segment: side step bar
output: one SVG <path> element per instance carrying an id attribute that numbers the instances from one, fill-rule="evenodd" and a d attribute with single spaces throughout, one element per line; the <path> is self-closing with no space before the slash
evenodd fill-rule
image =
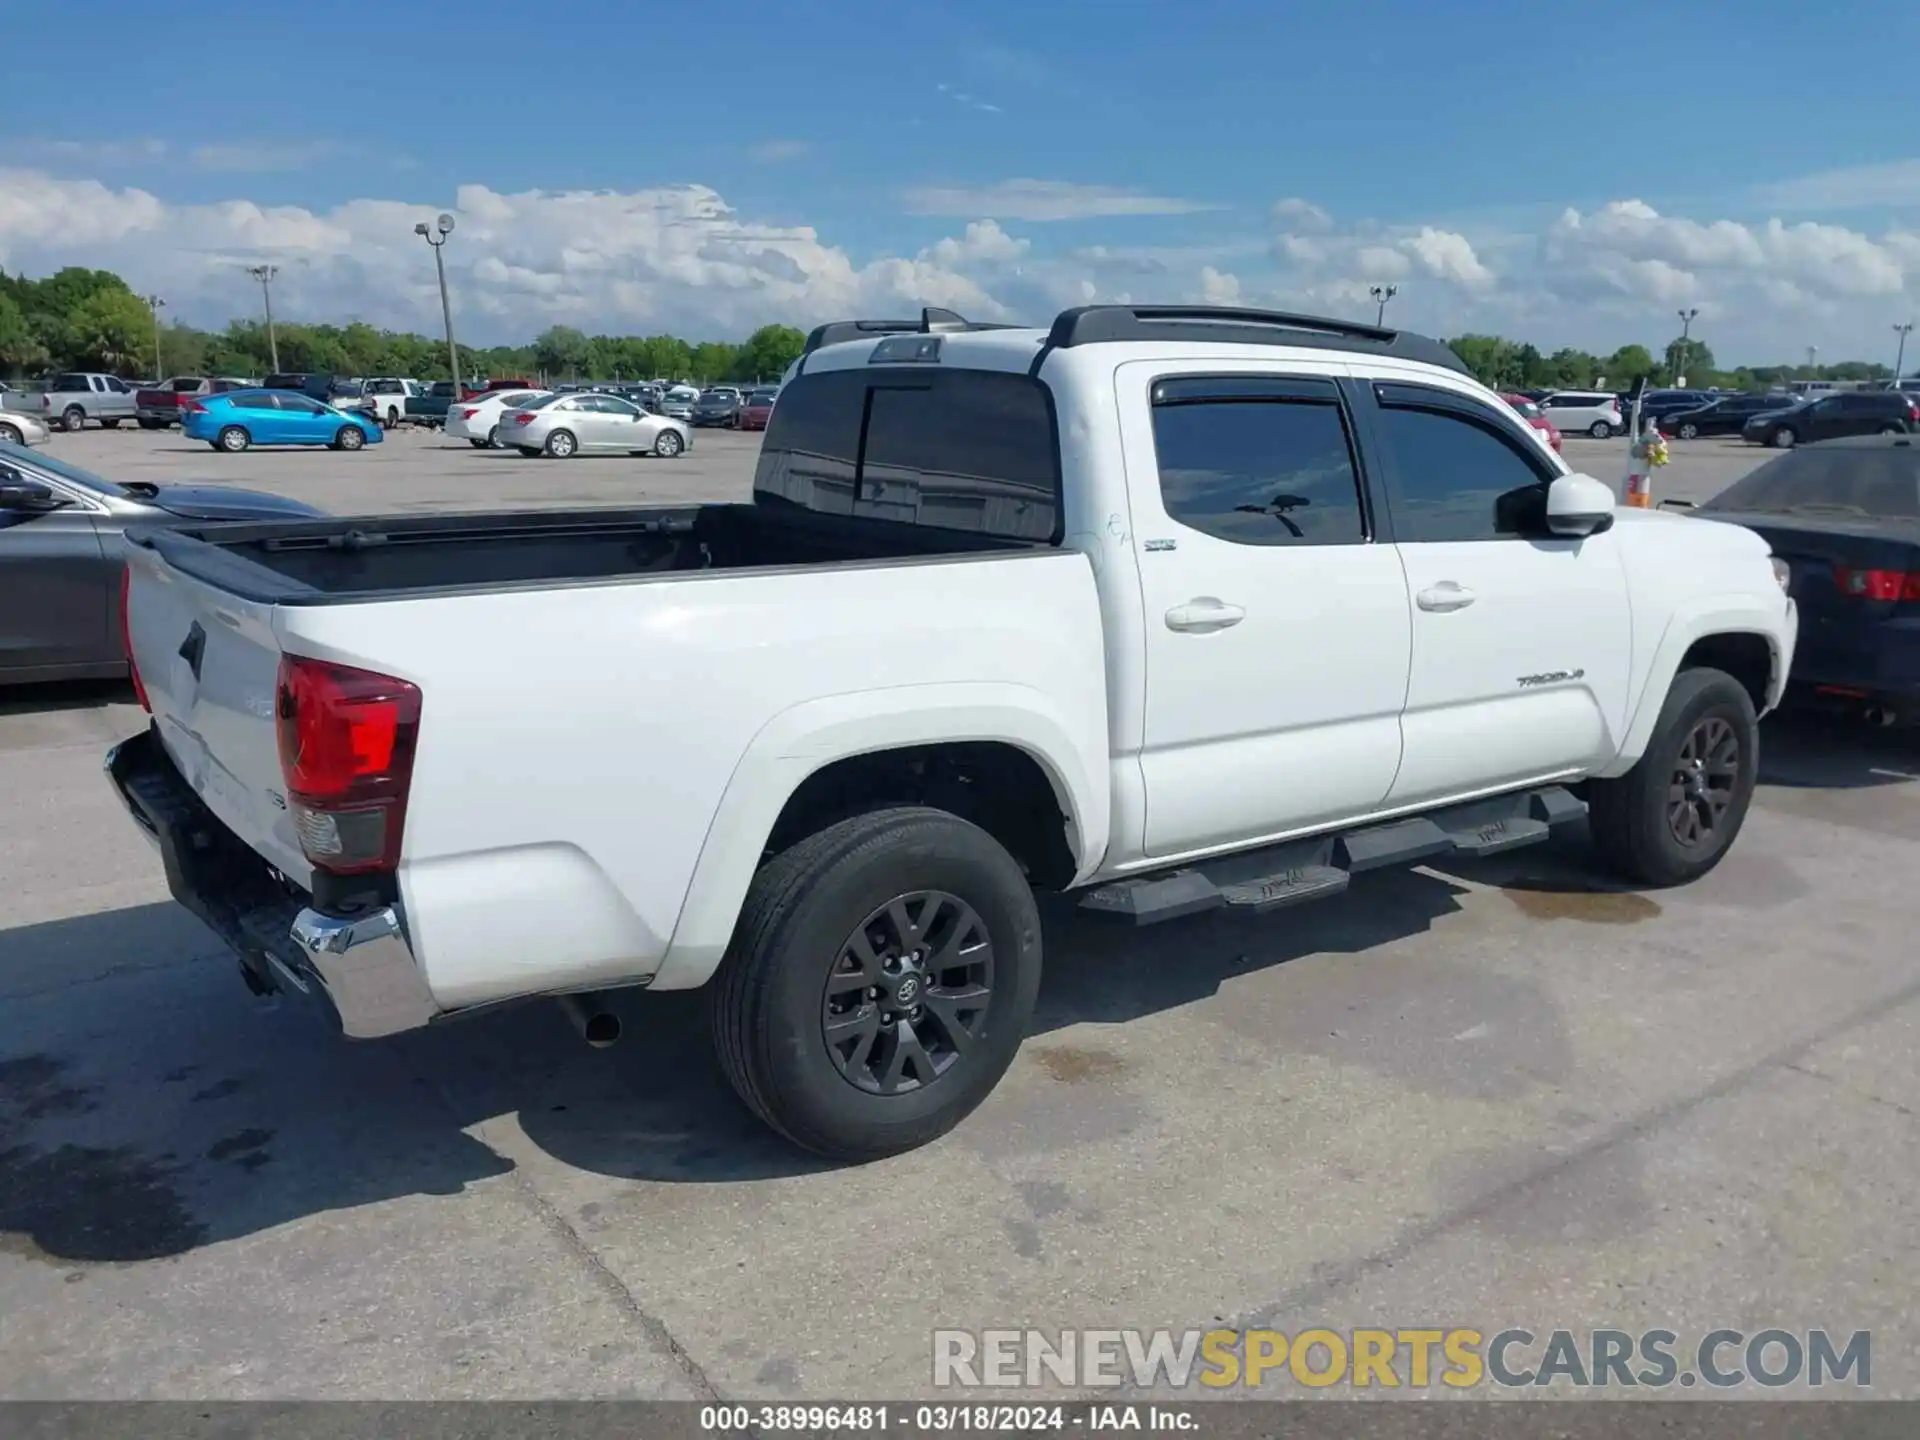
<path id="1" fill-rule="evenodd" d="M 1348 832 L 1293 841 L 1166 872 L 1112 882 L 1087 892 L 1080 907 L 1145 925 L 1225 907 L 1260 913 L 1345 893 L 1354 873 L 1418 863 L 1439 856 L 1487 857 L 1547 840 L 1555 828 L 1585 817 L 1587 804 L 1560 786 L 1496 797 Z"/>

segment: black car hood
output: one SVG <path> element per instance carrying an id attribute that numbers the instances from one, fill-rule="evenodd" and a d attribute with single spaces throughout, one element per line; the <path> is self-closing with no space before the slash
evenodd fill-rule
<path id="1" fill-rule="evenodd" d="M 175 517 L 192 520 L 303 518 L 322 516 L 325 512 L 305 503 L 266 493 L 213 485 L 160 485 L 153 488 L 156 493 L 142 493 L 136 498 Z"/>

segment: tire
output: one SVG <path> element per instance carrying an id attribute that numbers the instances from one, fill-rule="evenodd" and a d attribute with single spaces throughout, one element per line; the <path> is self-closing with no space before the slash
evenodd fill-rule
<path id="1" fill-rule="evenodd" d="M 104 429 L 117 429 L 120 423 L 120 417 L 112 417 L 110 418 L 103 418 L 100 423 Z"/>
<path id="2" fill-rule="evenodd" d="M 230 425 L 222 428 L 213 444 L 215 448 L 227 453 L 241 453 L 250 447 L 251 441 L 250 435 L 242 426 Z"/>
<path id="3" fill-rule="evenodd" d="M 0 423 L 0 442 L 18 445 L 24 444 L 23 433 L 10 423 Z"/>
<path id="4" fill-rule="evenodd" d="M 491 426 L 485 439 L 481 444 L 481 448 L 496 449 L 504 448 L 499 440 L 499 426 L 496 424 Z"/>
<path id="5" fill-rule="evenodd" d="M 357 451 L 363 448 L 366 442 L 366 435 L 358 426 L 349 424 L 341 427 L 334 438 L 333 448 L 344 451 Z"/>
<path id="6" fill-rule="evenodd" d="M 1709 668 L 1681 670 L 1667 694 L 1644 755 L 1626 775 L 1588 783 L 1589 827 L 1598 854 L 1607 867 L 1631 883 L 1657 888 L 1686 884 L 1712 871 L 1735 841 L 1748 810 L 1758 774 L 1758 725 L 1753 702 L 1745 687 L 1727 673 Z M 1698 821 L 1707 816 L 1707 829 L 1690 840 L 1681 837 L 1689 811 Z M 1717 766 L 1724 766 L 1725 786 L 1714 786 Z M 1703 797 L 1714 792 L 1725 794 L 1718 806 Z M 1705 766 L 1691 763 L 1705 749 Z"/>
<path id="7" fill-rule="evenodd" d="M 538 447 L 521 445 L 514 447 L 524 456 L 530 458 L 538 457 L 541 453 Z"/>
<path id="8" fill-rule="evenodd" d="M 1604 420 L 1596 420 L 1589 428 L 1588 434 L 1595 439 L 1608 439 L 1612 434 L 1612 426 Z"/>
<path id="9" fill-rule="evenodd" d="M 572 458 L 577 452 L 577 439 L 570 431 L 562 429 L 551 432 L 545 443 L 544 450 L 547 455 L 553 458 L 564 459 Z"/>
<path id="10" fill-rule="evenodd" d="M 488 441 L 475 438 L 470 438 L 468 443 L 474 448 L 479 449 L 484 449 L 488 448 Z"/>
<path id="11" fill-rule="evenodd" d="M 725 957 L 709 988 L 709 1014 L 716 1052 L 734 1090 L 764 1122 L 802 1148 L 836 1160 L 863 1161 L 912 1150 L 951 1130 L 993 1090 L 1014 1058 L 1031 1016 L 1041 972 L 1041 927 L 1034 899 L 1018 863 L 985 831 L 945 811 L 902 806 L 854 816 L 815 833 L 769 862 L 754 879 Z M 991 961 L 983 967 L 913 972 L 920 985 L 908 994 L 906 972 L 869 971 L 892 994 L 877 999 L 854 984 L 840 1011 L 828 990 L 829 979 L 852 975 L 849 942 L 861 932 L 889 963 L 904 929 L 886 918 L 896 905 L 903 918 L 932 926 L 937 953 L 954 953 L 948 942 L 984 934 Z M 965 1042 L 954 1046 L 940 1007 L 923 1003 L 913 1022 L 887 1022 L 888 1006 L 943 993 Z M 951 991 L 987 991 L 983 1009 L 954 1009 Z M 866 1031 L 849 1028 L 842 1053 L 827 1039 L 830 1022 L 858 1026 L 866 1016 Z M 889 1038 L 913 1034 L 916 1054 Z"/>
<path id="12" fill-rule="evenodd" d="M 1698 437 L 1699 431 L 1695 424 L 1688 422 L 1680 425 L 1677 430 L 1677 437 L 1683 440 L 1692 440 Z"/>
<path id="13" fill-rule="evenodd" d="M 166 422 L 157 419 L 147 418 L 138 418 L 136 423 L 142 430 L 157 430 L 165 428 Z"/>
<path id="14" fill-rule="evenodd" d="M 670 429 L 663 429 L 657 437 L 653 453 L 656 457 L 672 459 L 684 452 L 684 442 L 677 431 Z"/>
<path id="15" fill-rule="evenodd" d="M 69 432 L 77 432 L 83 429 L 85 421 L 85 412 L 79 405 L 68 406 L 61 416 L 62 430 Z"/>
<path id="16" fill-rule="evenodd" d="M 1772 448 L 1785 449 L 1793 448 L 1798 439 L 1797 433 L 1791 426 L 1780 426 L 1769 432 L 1766 443 Z"/>
<path id="17" fill-rule="evenodd" d="M 1888 424 L 1881 427 L 1877 432 L 1881 436 L 1896 435 L 1906 433 L 1903 427 L 1893 424 Z"/>

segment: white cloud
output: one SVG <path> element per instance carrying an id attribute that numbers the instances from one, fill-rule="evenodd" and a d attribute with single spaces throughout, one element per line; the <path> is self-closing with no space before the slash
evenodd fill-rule
<path id="1" fill-rule="evenodd" d="M 943 239 L 923 253 L 922 258 L 947 267 L 954 267 L 970 264 L 1006 264 L 1018 259 L 1031 247 L 1028 240 L 1008 235 L 996 221 L 989 219 L 970 223 L 961 237 Z"/>
<path id="2" fill-rule="evenodd" d="M 1239 279 L 1234 274 L 1220 271 L 1210 266 L 1203 266 L 1199 274 L 1201 298 L 1208 303 L 1218 305 L 1236 305 L 1241 302 L 1242 288 Z"/>
<path id="3" fill-rule="evenodd" d="M 1034 179 L 1013 179 L 985 186 L 919 186 L 908 189 L 903 197 L 912 213 L 936 216 L 981 216 L 1038 222 L 1125 216 L 1188 214 L 1223 208 L 1206 202 L 1161 196 L 1116 187 Z"/>
<path id="4" fill-rule="evenodd" d="M 774 139 L 752 146 L 748 152 L 751 158 L 760 163 L 778 163 L 799 158 L 809 153 L 812 148 L 810 142 L 796 139 Z"/>
<path id="5" fill-rule="evenodd" d="M 1357 270 L 1362 277 L 1369 280 L 1394 281 L 1402 279 L 1412 272 L 1412 263 L 1401 250 L 1387 245 L 1367 245 L 1360 248 L 1354 257 Z M 1316 252 L 1319 259 L 1324 259 L 1324 251 Z"/>
<path id="6" fill-rule="evenodd" d="M 303 170 L 328 159 L 355 152 L 332 139 L 240 138 L 183 146 L 166 139 L 149 137 L 94 140 L 54 139 L 26 141 L 17 147 L 17 153 L 46 158 L 58 168 L 121 170 L 135 168 L 188 169 L 214 173 L 260 173 Z"/>
<path id="7" fill-rule="evenodd" d="M 1276 227 L 1287 233 L 1302 234 L 1324 233 L 1332 228 L 1332 221 L 1328 212 L 1319 206 L 1298 197 L 1289 197 L 1276 201 L 1271 208 L 1271 217 Z"/>
<path id="8" fill-rule="evenodd" d="M 1912 207 L 1920 204 L 1920 157 L 1887 162 L 1839 168 L 1754 188 L 1753 197 L 1766 208 L 1789 212 L 1830 211 L 1884 207 Z"/>
<path id="9" fill-rule="evenodd" d="M 1460 233 L 1423 226 L 1417 233 L 1401 242 L 1402 249 L 1430 275 L 1471 288 L 1482 288 L 1492 283 L 1493 275 L 1479 259 L 1471 243 Z"/>

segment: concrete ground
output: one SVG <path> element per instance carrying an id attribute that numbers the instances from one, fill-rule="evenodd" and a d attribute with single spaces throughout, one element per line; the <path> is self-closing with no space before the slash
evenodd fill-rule
<path id="1" fill-rule="evenodd" d="M 1686 890 L 1641 896 L 1594 885 L 1576 842 L 1481 864 L 1366 877 L 1347 898 L 1259 922 L 1216 917 L 1134 933 L 1048 913 L 1048 968 L 1036 1029 L 998 1093 L 954 1135 L 920 1153 L 857 1169 L 825 1168 L 772 1140 L 736 1104 L 704 1047 L 699 995 L 633 997 L 621 1047 L 586 1051 L 554 1009 L 540 1005 L 378 1043 L 341 1043 L 310 1010 L 251 999 L 212 937 L 168 900 L 157 862 L 99 778 L 101 752 L 142 720 L 115 689 L 53 689 L 0 704 L 0 1397 L 898 1397 L 928 1392 L 933 1328 L 1262 1325 L 1567 1327 L 1873 1330 L 1875 1395 L 1920 1395 L 1915 1339 L 1920 1240 L 1909 1214 L 1920 1169 L 1920 983 L 1910 953 L 1920 836 L 1920 746 L 1877 731 L 1769 721 L 1764 781 L 1740 845 L 1709 879 Z M 219 477 L 312 497 L 336 510 L 633 501 L 745 492 L 754 438 L 705 434 L 687 461 L 521 462 L 409 435 L 367 454 L 216 455 L 162 434 L 57 436 L 52 451 L 124 478 Z M 1715 444 L 1681 450 L 1664 493 L 1712 493 L 1758 453 Z M 1571 442 L 1574 462 L 1612 479 L 1624 447 Z"/>

